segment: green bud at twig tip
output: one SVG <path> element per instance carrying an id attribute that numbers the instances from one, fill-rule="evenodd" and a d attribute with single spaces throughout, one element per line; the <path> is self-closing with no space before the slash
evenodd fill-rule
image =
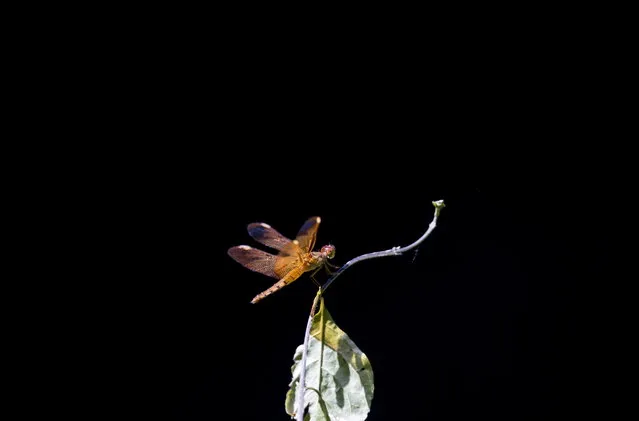
<path id="1" fill-rule="evenodd" d="M 435 208 L 436 208 L 435 215 L 437 217 L 439 216 L 440 210 L 446 206 L 443 200 L 439 200 L 437 201 L 433 201 L 432 203 Z"/>

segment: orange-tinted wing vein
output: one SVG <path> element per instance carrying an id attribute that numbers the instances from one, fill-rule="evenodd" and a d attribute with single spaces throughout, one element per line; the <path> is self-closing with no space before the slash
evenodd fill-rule
<path id="1" fill-rule="evenodd" d="M 296 245 L 305 253 L 311 252 L 315 244 L 316 236 L 319 225 L 321 221 L 321 218 L 316 216 L 308 219 L 299 230 L 295 240 L 293 243 L 297 243 Z"/>
<path id="2" fill-rule="evenodd" d="M 276 274 L 279 278 L 283 278 L 295 269 L 303 265 L 298 255 L 282 255 L 282 254 L 277 257 L 275 264 L 274 270 Z"/>
<path id="3" fill-rule="evenodd" d="M 269 225 L 264 223 L 250 223 L 247 228 L 249 235 L 262 244 L 277 250 L 284 254 L 296 256 L 298 255 L 297 245 L 288 238 L 281 234 Z"/>
<path id="4" fill-rule="evenodd" d="M 251 270 L 277 279 L 281 278 L 275 271 L 277 256 L 265 252 L 246 245 L 231 247 L 228 251 L 229 256 L 242 265 Z"/>
<path id="5" fill-rule="evenodd" d="M 301 265 L 298 256 L 276 256 L 258 249 L 245 245 L 232 247 L 228 250 L 228 254 L 236 261 L 245 267 L 253 271 L 278 279 L 282 278 L 293 269 Z"/>

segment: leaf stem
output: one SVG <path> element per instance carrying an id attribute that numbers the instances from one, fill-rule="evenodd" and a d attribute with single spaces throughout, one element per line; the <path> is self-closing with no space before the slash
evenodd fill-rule
<path id="1" fill-rule="evenodd" d="M 317 306 L 317 302 L 321 296 L 322 291 L 320 287 L 313 302 L 306 328 L 303 347 L 303 352 L 301 370 L 297 392 L 295 408 L 296 421 L 303 421 L 304 415 L 304 398 L 306 390 L 305 386 L 307 353 L 310 336 L 310 331 Z"/>
<path id="2" fill-rule="evenodd" d="M 380 257 L 393 256 L 397 256 L 416 247 L 420 244 L 429 236 L 436 226 L 437 220 L 441 211 L 445 206 L 444 201 L 440 200 L 431 202 L 435 208 L 434 217 L 427 230 L 420 238 L 410 245 L 403 247 L 394 247 L 388 250 L 381 251 L 365 254 L 357 257 L 349 261 L 333 274 L 329 279 L 319 290 L 313 302 L 304 337 L 303 353 L 301 367 L 296 404 L 296 421 L 304 421 L 304 398 L 306 389 L 305 385 L 306 371 L 306 365 L 309 337 L 310 339 L 310 331 L 318 300 L 326 289 L 333 283 L 338 276 L 351 266 L 361 261 Z"/>

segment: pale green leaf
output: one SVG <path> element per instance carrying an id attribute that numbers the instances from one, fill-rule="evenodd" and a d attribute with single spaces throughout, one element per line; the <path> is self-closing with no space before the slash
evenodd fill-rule
<path id="1" fill-rule="evenodd" d="M 335 323 L 326 309 L 322 299 L 319 312 L 313 318 L 307 358 L 306 389 L 304 398 L 310 421 L 356 421 L 365 420 L 370 409 L 374 389 L 372 368 L 368 359 L 348 336 Z M 296 350 L 292 367 L 293 379 L 286 397 L 286 410 L 289 415 L 294 416 L 296 396 L 298 391 L 303 345 Z"/>

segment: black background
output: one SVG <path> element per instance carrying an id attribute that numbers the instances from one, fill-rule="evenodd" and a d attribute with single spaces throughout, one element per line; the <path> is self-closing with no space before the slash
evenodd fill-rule
<path id="1" fill-rule="evenodd" d="M 301 342 L 315 288 L 307 275 L 254 306 L 249 301 L 274 281 L 245 269 L 225 254 L 229 246 L 254 243 L 245 230 L 249 222 L 265 222 L 291 237 L 309 216 L 322 216 L 317 245 L 335 244 L 337 265 L 361 254 L 409 244 L 423 234 L 433 217 L 432 200 L 446 201 L 437 228 L 415 253 L 361 262 L 344 273 L 326 294 L 326 305 L 337 323 L 370 358 L 376 383 L 369 420 L 563 420 L 587 417 L 612 418 L 613 374 L 626 375 L 611 329 L 619 323 L 605 314 L 622 299 L 633 272 L 615 279 L 609 270 L 614 235 L 632 240 L 624 225 L 611 230 L 637 189 L 623 187 L 625 159 L 636 156 L 614 142 L 628 139 L 622 123 L 629 120 L 627 72 L 624 25 L 612 31 L 571 11 L 552 24 L 543 19 L 521 28 L 525 13 L 497 19 L 499 25 L 471 16 L 476 25 L 469 32 L 464 23 L 435 29 L 439 14 L 420 24 L 352 15 L 368 27 L 344 33 L 331 23 L 308 28 L 305 15 L 279 23 L 252 9 L 232 14 L 148 9 L 137 15 L 123 9 L 96 38 L 71 28 L 69 42 L 53 42 L 52 54 L 33 66 L 35 93 L 24 100 L 47 114 L 24 125 L 43 129 L 48 146 L 29 142 L 27 158 L 44 156 L 43 174 L 24 167 L 10 178 L 35 177 L 35 190 L 25 187 L 23 195 L 39 199 L 27 215 L 38 232 L 22 236 L 50 258 L 26 262 L 22 282 L 28 303 L 8 321 L 33 318 L 40 331 L 22 327 L 28 362 L 16 365 L 25 383 L 52 398 L 55 409 L 28 394 L 24 409 L 39 408 L 56 415 L 78 410 L 86 420 L 113 411 L 113 418 L 192 420 L 285 420 L 284 403 L 294 351 Z M 30 276 L 30 268 L 44 270 L 44 276 Z M 618 335 L 633 338 L 634 326 Z M 94 17 L 80 20 L 91 28 Z"/>
<path id="2" fill-rule="evenodd" d="M 329 243 L 336 245 L 335 264 L 342 264 L 355 256 L 413 242 L 426 230 L 433 217 L 432 199 L 446 202 L 436 229 L 415 253 L 363 262 L 346 271 L 328 291 L 325 302 L 337 323 L 369 357 L 375 374 L 375 393 L 369 419 L 558 419 L 596 410 L 601 405 L 592 395 L 597 369 L 583 316 L 597 310 L 583 308 L 582 298 L 596 272 L 601 272 L 607 261 L 608 236 L 595 229 L 603 188 L 592 184 L 585 190 L 563 180 L 552 183 L 466 183 L 450 188 L 445 180 L 452 175 L 442 166 L 429 166 L 427 160 L 403 174 L 399 165 L 363 162 L 361 171 L 321 153 L 324 164 L 316 167 L 308 161 L 276 166 L 279 176 L 273 176 L 271 156 L 250 147 L 220 179 L 202 157 L 177 165 L 168 177 L 154 178 L 133 192 L 126 210 L 127 240 L 112 257 L 128 265 L 109 288 L 115 295 L 113 310 L 122 327 L 115 328 L 114 363 L 122 372 L 116 400 L 136 402 L 143 414 L 151 411 L 179 420 L 220 419 L 222 413 L 242 419 L 285 419 L 284 405 L 294 350 L 301 342 L 315 287 L 306 276 L 253 306 L 249 300 L 273 283 L 271 279 L 244 269 L 225 254 L 230 246 L 242 244 L 257 246 L 245 231 L 248 222 L 264 222 L 293 237 L 305 219 L 315 214 L 322 217 L 317 246 Z M 312 152 L 312 145 L 305 145 L 300 156 Z M 423 150 L 415 149 L 411 154 L 420 157 Z M 420 160 L 404 159 L 402 165 Z"/>
<path id="3" fill-rule="evenodd" d="M 389 78 L 367 66 L 344 67 L 341 61 L 318 62 L 308 53 L 284 73 L 276 55 L 255 41 L 253 50 L 233 50 L 218 62 L 186 50 L 174 74 L 155 79 L 152 72 L 138 74 L 139 89 L 127 93 L 125 111 L 114 112 L 114 121 L 131 120 L 133 128 L 104 126 L 108 137 L 144 138 L 145 143 L 119 147 L 97 190 L 107 246 L 94 301 L 104 303 L 96 346 L 108 356 L 99 362 L 117 377 L 107 396 L 111 403 L 135 404 L 135 415 L 184 420 L 242 419 L 251 420 L 285 420 L 284 403 L 294 351 L 301 342 L 315 288 L 307 275 L 254 306 L 249 301 L 274 281 L 245 269 L 225 254 L 229 247 L 241 244 L 257 246 L 245 232 L 248 222 L 265 222 L 291 237 L 309 216 L 322 216 L 317 245 L 335 244 L 337 265 L 359 255 L 413 242 L 426 230 L 433 217 L 433 199 L 446 202 L 437 228 L 415 253 L 363 262 L 346 271 L 327 292 L 326 303 L 335 321 L 369 357 L 376 378 L 370 420 L 533 420 L 570 419 L 608 410 L 602 393 L 610 384 L 596 381 L 605 370 L 598 352 L 602 300 L 590 299 L 604 280 L 612 241 L 608 229 L 615 207 L 608 164 L 596 146 L 615 135 L 607 115 L 594 107 L 597 94 L 573 68 L 561 66 L 561 55 L 535 65 L 523 57 L 481 72 L 481 53 L 462 66 L 437 65 L 437 74 L 425 76 L 428 67 L 406 60 Z"/>

